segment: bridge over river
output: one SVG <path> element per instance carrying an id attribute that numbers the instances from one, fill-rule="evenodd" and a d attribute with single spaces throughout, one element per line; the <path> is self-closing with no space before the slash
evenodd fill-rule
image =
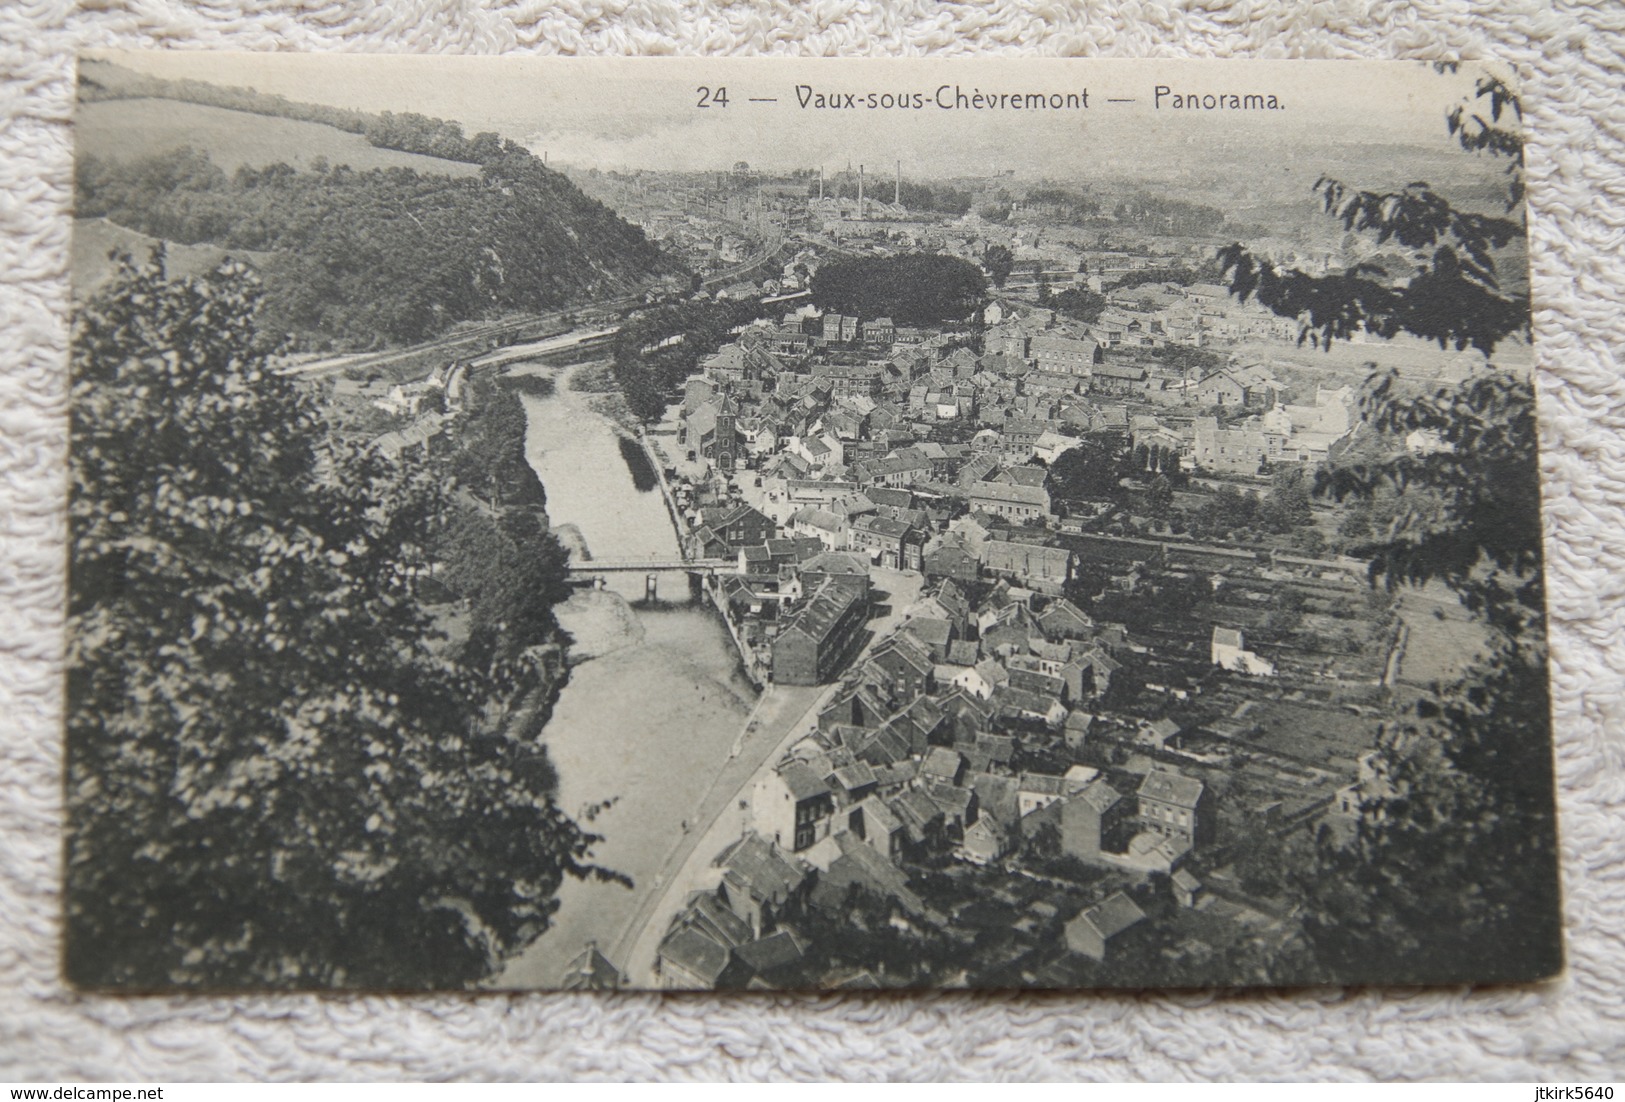
<path id="1" fill-rule="evenodd" d="M 571 560 L 566 569 L 572 575 L 592 575 L 622 572 L 650 572 L 683 571 L 696 574 L 713 575 L 725 573 L 737 573 L 738 560 L 715 558 L 684 558 L 668 556 L 643 558 L 615 558 Z"/>

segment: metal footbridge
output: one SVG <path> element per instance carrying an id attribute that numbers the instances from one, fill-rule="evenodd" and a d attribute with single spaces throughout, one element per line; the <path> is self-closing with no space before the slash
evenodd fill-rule
<path id="1" fill-rule="evenodd" d="M 593 575 L 609 573 L 682 571 L 708 575 L 737 572 L 738 564 L 736 559 L 708 558 L 686 558 L 668 556 L 641 558 L 612 558 L 579 560 L 571 559 L 566 568 L 571 575 Z"/>

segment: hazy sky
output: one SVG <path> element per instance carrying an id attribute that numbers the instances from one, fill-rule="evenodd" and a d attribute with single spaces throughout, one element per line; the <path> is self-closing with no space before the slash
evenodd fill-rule
<path id="1" fill-rule="evenodd" d="M 1473 72 L 1442 76 L 1417 62 L 1109 60 L 1010 58 L 967 60 L 893 59 L 602 59 L 324 54 L 259 54 L 165 51 L 93 55 L 151 74 L 257 88 L 297 100 L 379 111 L 409 111 L 461 121 L 469 133 L 489 128 L 547 154 L 552 163 L 604 168 L 719 169 L 742 160 L 771 171 L 822 165 L 832 172 L 858 162 L 885 176 L 900 159 L 906 176 L 980 175 L 1011 168 L 1024 178 L 1072 176 L 1099 167 L 1131 168 L 1136 161 L 1189 163 L 1195 169 L 1219 147 L 1283 160 L 1308 144 L 1386 142 L 1448 150 L 1444 111 L 1472 88 Z M 945 84 L 989 92 L 1089 92 L 1089 110 L 941 110 L 934 103 L 937 88 Z M 1153 105 L 1158 84 L 1181 93 L 1274 93 L 1285 106 L 1282 111 L 1182 111 Z M 797 104 L 797 84 L 822 92 L 924 95 L 922 110 L 804 109 Z M 728 107 L 698 108 L 699 86 L 728 88 Z"/>

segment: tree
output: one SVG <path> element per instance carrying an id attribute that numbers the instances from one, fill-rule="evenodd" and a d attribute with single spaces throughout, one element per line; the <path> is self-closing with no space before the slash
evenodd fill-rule
<path id="1" fill-rule="evenodd" d="M 229 177 L 200 152 L 184 148 L 123 162 L 84 157 L 76 167 L 75 209 L 163 239 L 257 253 L 266 296 L 258 329 L 269 340 L 292 334 L 306 346 L 370 347 L 387 342 L 412 343 L 436 336 L 458 321 L 515 311 L 539 311 L 633 287 L 679 268 L 642 234 L 517 147 L 485 164 L 478 177 L 391 170 L 301 172 L 286 164 L 240 168 Z"/>
<path id="2" fill-rule="evenodd" d="M 1121 495 L 1121 479 L 1123 475 L 1123 455 L 1094 438 L 1085 438 L 1080 444 L 1061 453 L 1051 464 L 1046 481 L 1052 496 L 1064 500 L 1110 500 Z"/>
<path id="3" fill-rule="evenodd" d="M 645 421 L 657 420 L 671 402 L 671 391 L 699 369 L 700 361 L 733 337 L 734 329 L 774 311 L 759 298 L 736 300 L 700 300 L 660 306 L 634 314 L 623 323 L 614 340 L 612 370 L 632 413 Z M 672 344 L 671 338 L 680 335 L 682 339 Z"/>
<path id="4" fill-rule="evenodd" d="M 486 376 L 471 377 L 461 417 L 457 426 L 457 448 L 449 466 L 459 482 L 495 510 L 511 505 L 544 505 L 544 492 L 524 453 L 526 415 L 522 401 L 511 387 Z"/>
<path id="5" fill-rule="evenodd" d="M 1147 491 L 1148 510 L 1151 516 L 1158 518 L 1166 518 L 1172 511 L 1174 496 L 1172 482 L 1164 475 L 1158 474 L 1150 482 Z"/>
<path id="6" fill-rule="evenodd" d="M 1390 588 L 1439 578 L 1461 594 L 1467 606 L 1514 636 L 1540 624 L 1544 605 L 1538 460 L 1532 380 L 1506 371 L 1484 371 L 1460 383 L 1417 395 L 1407 394 L 1396 372 L 1377 373 L 1367 384 L 1359 406 L 1365 423 L 1392 440 L 1416 430 L 1436 433 L 1444 447 L 1418 455 L 1397 444 L 1385 458 L 1326 464 L 1315 480 L 1317 493 L 1380 505 L 1387 521 L 1382 540 L 1359 544 L 1355 550 L 1371 557 L 1372 579 L 1383 579 Z"/>
<path id="7" fill-rule="evenodd" d="M 1296 891 L 1320 976 L 1369 975 L 1372 953 L 1382 953 L 1384 976 L 1404 976 L 1408 982 L 1517 981 L 1552 975 L 1562 963 L 1550 741 L 1532 734 L 1549 730 L 1549 700 L 1544 664 L 1516 647 L 1502 649 L 1460 685 L 1446 690 L 1407 720 L 1385 726 L 1374 763 L 1382 788 L 1365 800 L 1347 841 L 1321 836 Z"/>
<path id="8" fill-rule="evenodd" d="M 1478 78 L 1472 96 L 1447 114 L 1448 129 L 1464 149 L 1508 158 L 1507 217 L 1463 211 L 1422 181 L 1390 193 L 1361 190 L 1324 176 L 1314 185 L 1326 212 L 1350 232 L 1374 235 L 1378 245 L 1398 244 L 1415 258 L 1411 269 L 1396 276 L 1383 264 L 1363 262 L 1344 271 L 1315 276 L 1256 257 L 1238 243 L 1221 250 L 1218 260 L 1232 292 L 1243 301 L 1252 297 L 1278 315 L 1300 320 L 1300 341 L 1323 346 L 1362 331 L 1386 338 L 1405 332 L 1459 350 L 1473 347 L 1487 356 L 1503 338 L 1528 331 L 1531 314 L 1528 293 L 1503 288 L 1494 254 L 1526 236 L 1521 213 L 1523 142 L 1517 130 L 1503 125 L 1503 119 L 1522 120 L 1519 97 L 1503 79 L 1488 73 Z"/>
<path id="9" fill-rule="evenodd" d="M 1000 244 L 993 244 L 984 251 L 983 266 L 996 288 L 1003 288 L 1014 266 L 1014 255 L 1010 247 Z"/>
<path id="10" fill-rule="evenodd" d="M 1058 312 L 1087 323 L 1097 321 L 1106 308 L 1107 300 L 1103 296 L 1081 287 L 1072 287 L 1051 295 L 1049 304 Z"/>
<path id="11" fill-rule="evenodd" d="M 1287 467 L 1272 475 L 1272 487 L 1268 498 L 1261 507 L 1259 519 L 1272 532 L 1285 533 L 1313 523 L 1313 512 L 1310 497 L 1310 483 L 1300 467 Z"/>
<path id="12" fill-rule="evenodd" d="M 473 666 L 444 652 L 413 594 L 445 489 L 422 468 L 328 440 L 315 407 L 295 384 L 268 371 L 253 323 L 261 292 L 246 270 L 230 264 L 203 278 L 169 280 L 160 255 L 144 267 L 128 262 L 77 318 L 73 343 L 71 545 L 67 711 L 67 973 L 78 984 L 101 987 L 446 987 L 477 983 L 548 927 L 563 876 L 612 876 L 590 862 L 591 837 L 555 805 L 555 774 L 542 745 L 514 717 L 546 712 L 559 679 L 557 653 Z"/>
<path id="13" fill-rule="evenodd" d="M 1407 982 L 1512 981 L 1550 976 L 1562 965 L 1539 511 L 1539 489 L 1532 382 L 1517 372 L 1485 367 L 1461 382 L 1420 393 L 1393 372 L 1373 374 L 1361 395 L 1361 415 L 1379 446 L 1346 452 L 1316 474 L 1315 493 L 1353 502 L 1342 531 L 1388 591 L 1443 582 L 1488 629 L 1487 653 L 1456 683 L 1436 686 L 1382 729 L 1354 821 L 1344 836 L 1326 830 L 1313 839 L 1291 887 L 1312 958 L 1284 980 L 1403 976 Z M 1490 356 L 1502 341 L 1528 330 L 1528 295 L 1502 287 L 1493 254 L 1524 237 L 1522 216 L 1494 217 L 1459 210 L 1423 183 L 1381 195 L 1323 179 L 1317 186 L 1328 212 L 1348 230 L 1411 249 L 1415 266 L 1397 279 L 1389 266 L 1365 265 L 1319 277 L 1280 271 L 1233 246 L 1224 257 L 1233 292 L 1300 320 L 1304 339 L 1323 345 L 1362 330 L 1382 336 L 1407 333 Z M 1447 113 L 1447 127 L 1464 149 L 1508 158 L 1508 212 L 1521 203 L 1522 138 L 1502 123 L 1519 115 L 1517 96 L 1498 77 L 1480 76 L 1468 101 Z M 1444 445 L 1418 455 L 1400 437 L 1420 428 Z"/>
<path id="14" fill-rule="evenodd" d="M 887 316 L 904 325 L 936 325 L 971 317 L 986 301 L 986 279 L 975 264 L 953 256 L 931 253 L 910 253 L 893 256 L 863 256 L 826 261 L 813 276 L 810 289 L 813 302 L 822 309 L 868 318 Z"/>

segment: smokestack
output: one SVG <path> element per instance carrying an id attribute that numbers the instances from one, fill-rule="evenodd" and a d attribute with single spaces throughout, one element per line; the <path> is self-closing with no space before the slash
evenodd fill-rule
<path id="1" fill-rule="evenodd" d="M 894 205 L 900 205 L 900 159 L 896 163 L 896 172 L 894 188 Z"/>
<path id="2" fill-rule="evenodd" d="M 819 169 L 819 192 L 818 197 L 821 203 L 824 198 L 824 169 L 822 164 Z"/>
<path id="3" fill-rule="evenodd" d="M 864 218 L 864 166 L 860 163 L 858 174 L 858 195 L 857 216 L 860 221 Z"/>

